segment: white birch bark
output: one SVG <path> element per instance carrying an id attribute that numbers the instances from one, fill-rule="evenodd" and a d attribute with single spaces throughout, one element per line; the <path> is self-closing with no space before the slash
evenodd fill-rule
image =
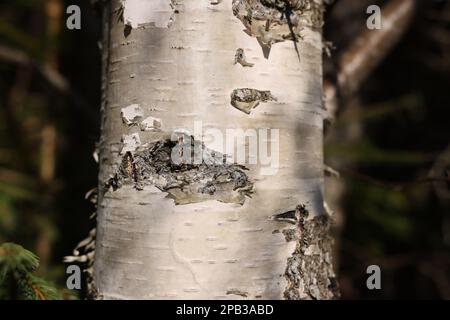
<path id="1" fill-rule="evenodd" d="M 94 269 L 94 282 L 99 299 L 288 299 L 309 298 L 327 299 L 336 297 L 335 281 L 331 261 L 330 241 L 327 235 L 328 221 L 323 209 L 322 94 L 322 42 L 320 29 L 306 22 L 295 50 L 294 41 L 288 40 L 273 44 L 267 60 L 257 39 L 244 32 L 244 24 L 233 13 L 231 0 L 218 1 L 196 0 L 162 1 L 125 0 L 122 22 L 119 18 L 122 4 L 118 1 L 112 1 L 105 29 L 104 58 L 104 97 L 100 155 L 99 198 L 96 255 Z M 142 145 L 167 139 L 173 131 L 182 128 L 194 132 L 194 121 L 202 121 L 204 131 L 214 128 L 225 134 L 227 129 L 256 129 L 267 128 L 279 130 L 279 167 L 274 175 L 262 175 L 262 163 L 245 165 L 255 192 L 241 204 L 210 199 L 201 202 L 178 204 L 167 193 L 147 183 L 140 191 L 131 184 L 124 184 L 116 190 L 105 188 L 105 184 L 117 171 L 122 160 L 123 136 L 134 134 L 133 141 Z M 276 100 L 262 103 L 248 114 L 230 105 L 230 94 L 237 88 L 268 89 Z M 134 104 L 140 105 L 143 120 L 149 116 L 154 130 L 142 131 L 139 127 L 123 123 L 121 109 Z M 296 225 L 274 219 L 273 215 L 296 210 Z M 237 48 L 243 48 L 248 66 L 234 63 Z M 269 143 L 268 150 L 276 148 L 273 137 L 257 137 Z M 246 139 L 237 143 L 237 147 L 250 148 Z M 313 10 L 304 10 L 304 20 L 310 18 Z M 217 146 L 205 140 L 206 146 L 214 150 Z M 298 205 L 304 205 L 309 213 L 307 218 L 304 210 Z M 310 6 L 313 1 L 304 1 Z"/>

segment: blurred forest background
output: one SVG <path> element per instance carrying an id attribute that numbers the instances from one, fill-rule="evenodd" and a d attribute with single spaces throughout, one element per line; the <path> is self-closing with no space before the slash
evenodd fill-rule
<path id="1" fill-rule="evenodd" d="M 335 227 L 337 267 L 343 298 L 354 299 L 434 298 L 450 300 L 450 125 L 448 109 L 450 105 L 450 0 L 417 0 L 411 23 L 397 25 L 406 31 L 390 50 L 368 50 L 365 54 L 372 61 L 380 60 L 380 64 L 352 92 L 341 96 L 336 117 L 327 127 L 325 151 L 327 165 L 339 172 L 339 179 L 334 175 L 326 178 L 326 193 L 336 217 Z M 96 225 L 90 217 L 96 208 L 84 196 L 97 184 L 97 166 L 93 155 L 99 135 L 101 18 L 89 1 L 76 1 L 82 12 L 82 30 L 67 30 L 66 25 L 66 8 L 74 2 L 59 0 L 0 1 L 0 187 L 0 242 L 15 242 L 40 256 L 38 275 L 55 283 L 58 288 L 64 288 L 66 276 L 62 257 L 70 254 L 77 243 Z M 327 10 L 324 37 L 334 45 L 330 58 L 324 55 L 326 79 L 338 79 L 346 53 L 360 35 L 371 36 L 366 27 L 366 8 L 373 3 L 383 6 L 398 0 L 336 0 Z M 366 267 L 372 264 L 380 265 L 382 272 L 382 289 L 369 291 L 366 287 Z"/>

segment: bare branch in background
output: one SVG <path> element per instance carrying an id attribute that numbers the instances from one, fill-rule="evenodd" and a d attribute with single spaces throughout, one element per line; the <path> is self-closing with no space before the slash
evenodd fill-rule
<path id="1" fill-rule="evenodd" d="M 439 176 L 431 176 L 419 178 L 411 181 L 401 182 L 394 182 L 382 180 L 376 178 L 350 169 L 344 169 L 340 168 L 339 171 L 342 175 L 353 177 L 360 180 L 365 181 L 374 185 L 381 187 L 387 188 L 391 188 L 395 190 L 400 191 L 413 186 L 420 184 L 428 183 L 443 182 L 448 183 L 450 182 L 450 178 Z"/>
<path id="2" fill-rule="evenodd" d="M 70 86 L 68 82 L 63 75 L 62 75 L 56 70 L 52 69 L 48 67 L 43 67 L 38 64 L 34 61 L 25 53 L 17 49 L 10 48 L 0 44 L 0 59 L 15 64 L 27 66 L 31 66 L 38 70 L 44 79 L 53 87 L 62 93 L 66 94 L 70 92 L 69 91 Z"/>
<path id="3" fill-rule="evenodd" d="M 5 46 L 0 44 L 0 60 L 1 60 L 23 66 L 28 66 L 38 71 L 39 73 L 51 87 L 61 94 L 69 97 L 73 102 L 75 107 L 77 107 L 86 116 L 86 120 L 94 124 L 96 123 L 96 118 L 94 114 L 94 111 L 84 98 L 71 87 L 69 81 L 57 70 L 49 66 L 43 66 L 32 59 L 23 51 Z"/>
<path id="4" fill-rule="evenodd" d="M 338 62 L 337 83 L 334 84 L 328 81 L 324 83 L 325 104 L 328 113 L 327 118 L 329 120 L 335 118 L 338 107 L 338 98 L 343 97 L 349 97 L 359 89 L 362 84 L 370 75 L 374 69 L 378 66 L 397 43 L 408 29 L 412 20 L 414 9 L 416 5 L 415 0 L 391 0 L 382 10 L 382 29 L 376 30 L 365 30 L 357 37 L 346 51 L 340 58 Z"/>

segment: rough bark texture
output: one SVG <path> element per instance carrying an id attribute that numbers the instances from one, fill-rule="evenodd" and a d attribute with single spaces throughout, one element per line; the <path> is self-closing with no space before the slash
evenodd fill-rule
<path id="1" fill-rule="evenodd" d="M 297 6 L 282 6 L 280 2 L 244 0 L 210 1 L 187 0 L 154 2 L 146 11 L 144 0 L 111 1 L 104 38 L 104 96 L 100 160 L 98 220 L 94 281 L 99 299 L 201 298 L 210 299 L 263 299 L 334 298 L 336 294 L 328 234 L 329 219 L 324 216 L 322 193 L 323 183 L 322 124 L 323 120 L 322 75 L 321 1 L 287 1 Z M 273 152 L 272 159 L 279 154 L 279 166 L 269 169 L 259 161 L 249 161 L 258 157 L 257 150 L 250 145 L 251 139 L 232 139 L 237 147 L 246 149 L 248 162 L 243 166 L 220 159 L 228 157 L 215 141 L 208 140 L 208 133 L 220 132 L 226 135 L 227 129 L 258 130 L 266 128 L 279 129 L 279 140 L 276 134 L 258 136 Z M 186 148 L 175 149 L 173 132 L 182 132 L 176 136 L 181 145 L 204 138 L 205 150 L 211 159 L 192 165 L 186 162 L 174 163 L 168 156 L 170 148 L 184 160 Z M 204 134 L 190 135 L 195 129 L 195 121 L 202 121 Z M 248 9 L 245 17 L 239 14 L 242 5 Z M 195 145 L 188 153 L 195 158 Z M 139 6 L 139 15 L 134 16 L 135 6 Z M 270 12 L 273 18 L 260 13 Z M 251 29 L 259 24 L 263 29 Z"/>
<path id="2" fill-rule="evenodd" d="M 309 220 L 309 213 L 305 205 L 300 205 L 295 209 L 296 224 L 295 233 L 286 240 L 290 241 L 296 241 L 296 247 L 294 252 L 288 260 L 285 276 L 288 280 L 288 285 L 284 293 L 284 298 L 293 300 L 300 299 L 332 299 L 338 297 L 339 293 L 338 287 L 332 264 L 332 240 L 329 234 L 330 222 L 329 218 L 325 215 L 318 215 Z"/>

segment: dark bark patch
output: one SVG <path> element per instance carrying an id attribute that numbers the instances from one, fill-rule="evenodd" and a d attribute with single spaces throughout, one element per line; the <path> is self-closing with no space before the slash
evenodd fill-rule
<path id="1" fill-rule="evenodd" d="M 318 5 L 314 0 L 233 0 L 233 13 L 245 26 L 244 30 L 248 35 L 256 37 L 263 50 L 264 57 L 268 59 L 272 44 L 288 40 L 292 40 L 298 55 L 297 43 L 301 38 L 301 32 L 304 27 L 321 28 L 323 23 L 322 18 L 323 13 L 322 6 Z"/>
<path id="2" fill-rule="evenodd" d="M 330 222 L 328 216 L 324 215 L 316 216 L 308 220 L 309 213 L 305 205 L 298 205 L 295 212 L 297 223 L 296 233 L 295 237 L 297 242 L 296 248 L 292 255 L 288 260 L 284 276 L 287 280 L 288 284 L 284 294 L 285 299 L 293 300 L 304 299 L 335 299 L 339 297 L 339 291 L 332 263 L 332 247 L 333 241 L 329 234 Z"/>
<path id="3" fill-rule="evenodd" d="M 226 292 L 227 295 L 238 295 L 246 298 L 248 295 L 248 293 L 237 289 L 231 289 Z"/>
<path id="4" fill-rule="evenodd" d="M 255 108 L 262 102 L 277 101 L 277 99 L 272 95 L 270 91 L 253 89 L 249 88 L 241 88 L 237 89 L 234 89 L 231 94 L 231 105 L 237 109 L 247 114 L 250 114 L 251 110 Z"/>
<path id="5" fill-rule="evenodd" d="M 287 222 L 291 224 L 296 224 L 297 220 L 295 212 L 296 212 L 295 210 L 291 210 L 289 211 L 273 215 L 271 218 L 271 220 L 278 221 Z"/>
<path id="6" fill-rule="evenodd" d="M 124 28 L 124 32 L 123 30 L 124 36 L 126 39 L 131 33 L 132 29 L 131 25 L 125 25 Z"/>
<path id="7" fill-rule="evenodd" d="M 297 240 L 297 233 L 296 229 L 292 228 L 290 229 L 283 229 L 282 232 L 284 236 L 286 241 L 288 242 Z"/>
<path id="8" fill-rule="evenodd" d="M 195 141 L 192 137 L 185 135 L 183 139 L 176 142 L 168 139 L 149 144 L 145 149 L 137 151 L 133 154 L 128 151 L 124 156 L 116 174 L 106 182 L 106 188 L 112 187 L 115 191 L 124 184 L 133 184 L 137 190 L 141 190 L 147 185 L 154 185 L 159 189 L 168 193 L 170 198 L 174 199 L 176 204 L 183 204 L 200 202 L 210 200 L 217 200 L 222 202 L 243 204 L 246 196 L 251 196 L 253 185 L 246 172 L 247 168 L 241 165 L 226 163 L 224 155 L 205 147 L 200 141 Z"/>

